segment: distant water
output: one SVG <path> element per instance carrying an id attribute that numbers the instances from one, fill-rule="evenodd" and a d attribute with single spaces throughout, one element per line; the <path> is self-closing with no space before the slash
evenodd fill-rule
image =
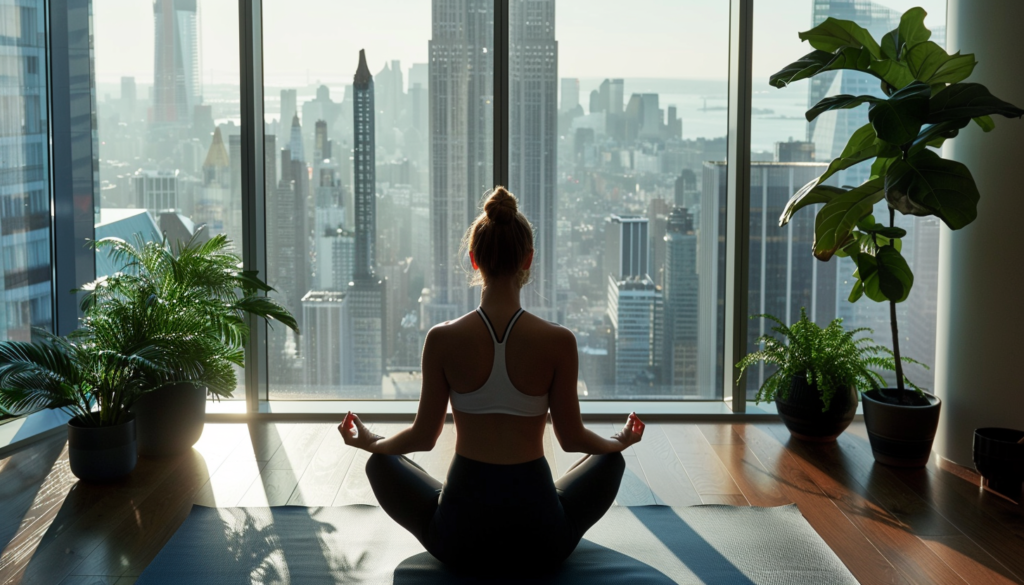
<path id="1" fill-rule="evenodd" d="M 624 83 L 624 106 L 633 93 L 659 93 L 659 107 L 667 112 L 669 106 L 674 105 L 683 121 L 683 139 L 723 137 L 727 134 L 727 82 L 723 80 L 643 79 L 625 78 Z M 780 90 L 765 84 L 755 85 L 753 97 L 752 151 L 774 151 L 774 143 L 791 139 L 805 141 L 807 124 L 803 114 L 807 108 L 807 94 L 805 85 Z M 598 89 L 602 79 L 580 79 L 580 100 L 585 112 L 589 106 L 589 95 L 591 90 Z"/>

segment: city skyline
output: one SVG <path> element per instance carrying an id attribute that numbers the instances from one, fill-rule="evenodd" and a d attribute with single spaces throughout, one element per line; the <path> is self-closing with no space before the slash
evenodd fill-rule
<path id="1" fill-rule="evenodd" d="M 332 58 L 358 64 L 356 76 L 323 84 L 307 83 L 278 87 L 266 82 L 267 281 L 300 322 L 301 335 L 274 328 L 268 342 L 270 396 L 375 398 L 386 395 L 388 372 L 415 370 L 425 334 L 434 324 L 466 314 L 476 304 L 479 289 L 473 287 L 461 240 L 493 182 L 493 2 L 489 0 L 434 0 L 426 61 L 395 59 L 394 45 L 360 47 L 345 56 L 332 49 Z M 724 186 L 727 122 L 724 83 L 681 79 L 641 79 L 629 76 L 575 77 L 562 66 L 567 47 L 558 6 L 584 7 L 554 0 L 519 0 L 510 8 L 508 185 L 534 226 L 538 256 L 522 301 L 527 310 L 572 329 L 580 347 L 580 393 L 593 398 L 624 396 L 711 399 L 723 396 L 721 329 L 724 323 Z M 99 100 L 102 207 L 108 217 L 132 218 L 107 229 L 124 229 L 143 224 L 131 208 L 148 207 L 154 234 L 166 225 L 207 225 L 210 232 L 241 238 L 241 141 L 229 89 L 206 84 L 188 124 L 154 144 L 151 86 L 129 76 L 120 79 L 120 97 Z M 841 262 L 817 263 L 808 253 L 811 215 L 778 230 L 773 224 L 790 193 L 814 176 L 861 112 L 828 113 L 815 131 L 802 119 L 805 108 L 823 92 L 810 83 L 753 95 L 750 307 L 792 321 L 802 305 L 821 323 L 841 313 L 852 327 L 873 323 L 878 307 L 845 303 L 849 273 Z M 805 1 L 819 20 L 831 14 L 866 19 L 870 29 L 893 25 L 895 12 L 864 0 Z M 925 353 L 934 341 L 925 309 L 907 330 L 929 337 L 910 344 Z M 296 37 L 275 20 L 264 38 L 268 53 Z M 914 265 L 931 267 L 933 253 L 918 247 Z M 644 63 L 665 61 L 665 55 L 634 54 L 642 74 Z M 753 385 L 767 373 L 761 370 L 747 382 Z M 753 325 L 748 346 L 763 328 Z M 772 30 L 773 43 L 785 35 Z"/>

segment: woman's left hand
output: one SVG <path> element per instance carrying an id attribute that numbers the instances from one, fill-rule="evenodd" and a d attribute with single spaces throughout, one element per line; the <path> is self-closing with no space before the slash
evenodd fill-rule
<path id="1" fill-rule="evenodd" d="M 384 437 L 375 434 L 368 430 L 355 413 L 349 412 L 342 423 L 337 427 L 346 445 L 362 449 L 372 453 L 372 446 Z"/>

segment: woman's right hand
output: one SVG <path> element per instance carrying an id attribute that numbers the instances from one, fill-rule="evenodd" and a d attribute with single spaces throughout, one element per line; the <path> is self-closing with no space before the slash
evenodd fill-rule
<path id="1" fill-rule="evenodd" d="M 629 415 L 626 423 L 622 430 L 612 437 L 622 443 L 624 449 L 641 441 L 645 425 L 634 412 Z"/>

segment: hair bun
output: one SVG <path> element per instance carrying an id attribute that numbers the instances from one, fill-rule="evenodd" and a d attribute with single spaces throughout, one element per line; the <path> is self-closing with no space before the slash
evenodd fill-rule
<path id="1" fill-rule="evenodd" d="M 484 205 L 484 211 L 491 222 L 498 224 L 503 224 L 510 223 L 515 217 L 518 211 L 518 206 L 516 198 L 503 187 L 499 186 L 494 189 Z"/>

